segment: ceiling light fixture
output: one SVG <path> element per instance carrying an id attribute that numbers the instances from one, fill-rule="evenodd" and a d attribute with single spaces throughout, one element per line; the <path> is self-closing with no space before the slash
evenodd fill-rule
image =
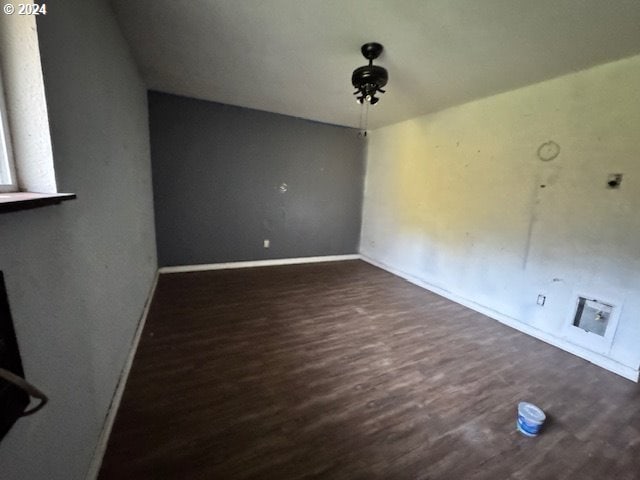
<path id="1" fill-rule="evenodd" d="M 369 60 L 369 64 L 364 66 L 359 67 L 353 71 L 352 78 L 352 84 L 356 89 L 353 95 L 357 95 L 357 102 L 362 105 L 360 120 L 360 129 L 362 137 L 367 135 L 366 131 L 368 120 L 368 109 L 369 105 L 375 105 L 380 100 L 376 96 L 377 93 L 385 93 L 384 87 L 388 81 L 388 73 L 386 69 L 382 67 L 373 65 L 373 60 L 379 57 L 383 50 L 383 46 L 375 42 L 370 42 L 365 44 L 361 47 L 361 51 L 364 57 Z"/>

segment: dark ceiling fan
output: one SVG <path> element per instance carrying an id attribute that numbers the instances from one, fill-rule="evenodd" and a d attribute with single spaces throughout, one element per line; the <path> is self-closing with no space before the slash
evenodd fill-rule
<path id="1" fill-rule="evenodd" d="M 364 57 L 369 60 L 369 64 L 355 69 L 352 75 L 352 84 L 357 89 L 354 95 L 358 95 L 357 100 L 362 105 L 365 101 L 374 106 L 379 100 L 376 96 L 377 93 L 386 93 L 382 88 L 388 83 L 388 73 L 386 69 L 382 67 L 373 65 L 373 60 L 379 57 L 383 50 L 383 46 L 375 42 L 365 43 L 360 49 Z"/>

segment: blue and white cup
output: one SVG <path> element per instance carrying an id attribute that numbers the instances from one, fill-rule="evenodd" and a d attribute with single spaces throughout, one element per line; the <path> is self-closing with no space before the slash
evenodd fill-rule
<path id="1" fill-rule="evenodd" d="M 518 405 L 517 430 L 526 436 L 530 437 L 534 437 L 538 435 L 545 421 L 546 417 L 542 409 L 533 404 L 526 402 L 520 402 Z"/>

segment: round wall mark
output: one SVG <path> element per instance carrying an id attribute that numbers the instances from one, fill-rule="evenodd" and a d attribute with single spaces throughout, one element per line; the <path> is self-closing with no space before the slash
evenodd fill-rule
<path id="1" fill-rule="evenodd" d="M 550 161 L 554 159 L 559 155 L 560 151 L 560 146 L 555 142 L 550 140 L 549 142 L 546 142 L 540 145 L 537 151 L 537 155 L 540 160 L 545 161 Z"/>

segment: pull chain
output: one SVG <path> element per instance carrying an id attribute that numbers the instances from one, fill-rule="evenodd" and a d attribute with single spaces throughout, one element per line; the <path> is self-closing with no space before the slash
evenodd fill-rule
<path id="1" fill-rule="evenodd" d="M 367 131 L 368 127 L 368 118 L 370 102 L 369 102 L 365 100 L 366 105 L 365 108 L 365 112 L 364 131 L 364 135 L 362 136 L 366 137 L 368 133 Z"/>
<path id="2" fill-rule="evenodd" d="M 363 137 L 367 137 L 368 118 L 369 108 L 369 102 L 365 99 L 363 99 L 363 104 L 362 102 L 360 111 L 359 132 L 359 136 Z"/>

